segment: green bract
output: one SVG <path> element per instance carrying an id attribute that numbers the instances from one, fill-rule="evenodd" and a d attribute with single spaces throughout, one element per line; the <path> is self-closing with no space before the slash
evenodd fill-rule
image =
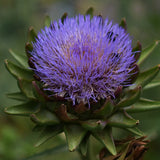
<path id="1" fill-rule="evenodd" d="M 88 140 L 91 135 L 97 139 L 112 155 L 116 155 L 117 151 L 112 132 L 113 127 L 121 128 L 138 136 L 143 136 L 143 134 L 137 127 L 140 121 L 133 118 L 128 114 L 131 113 L 140 112 L 152 110 L 160 108 L 160 102 L 142 98 L 141 93 L 143 89 L 148 89 L 160 85 L 160 81 L 152 81 L 160 71 L 160 65 L 155 66 L 152 68 L 145 71 L 139 70 L 139 65 L 142 65 L 144 60 L 148 57 L 160 41 L 156 41 L 148 47 L 141 51 L 141 46 L 139 41 L 133 51 L 137 51 L 135 57 L 138 61 L 134 71 L 134 72 L 138 73 L 131 77 L 131 83 L 135 84 L 125 88 L 119 87 L 115 100 L 110 97 L 104 101 L 104 99 L 92 105 L 91 109 L 89 109 L 82 103 L 73 107 L 71 102 L 65 100 L 58 97 L 50 98 L 43 89 L 39 81 L 35 76 L 32 70 L 28 69 L 32 64 L 28 63 L 30 56 L 29 52 L 33 50 L 31 42 L 35 40 L 36 34 L 32 26 L 29 31 L 29 42 L 26 43 L 26 50 L 27 56 L 15 53 L 11 49 L 10 52 L 17 62 L 17 64 L 11 61 L 7 60 L 5 62 L 6 67 L 11 74 L 17 79 L 20 92 L 7 94 L 9 98 L 18 100 L 22 102 L 22 104 L 5 108 L 5 112 L 9 114 L 21 115 L 30 117 L 32 121 L 36 124 L 34 130 L 41 132 L 39 139 L 36 146 L 40 145 L 50 138 L 64 132 L 68 145 L 70 151 L 74 151 L 78 148 L 84 157 L 87 153 Z M 50 25 L 50 18 L 47 16 L 45 23 L 46 27 Z M 120 24 L 120 25 L 126 29 L 126 23 L 124 18 Z M 89 9 L 86 13 L 92 15 L 93 9 Z M 64 14 L 62 20 L 63 22 L 67 14 Z M 119 159 L 119 160 L 123 160 L 123 153 Z"/>

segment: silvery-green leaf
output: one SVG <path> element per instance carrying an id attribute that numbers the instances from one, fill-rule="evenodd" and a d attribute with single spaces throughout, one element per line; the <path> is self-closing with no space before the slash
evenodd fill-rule
<path id="1" fill-rule="evenodd" d="M 136 63 L 139 65 L 141 65 L 143 62 L 151 53 L 159 43 L 160 41 L 156 40 L 158 41 L 156 41 L 152 44 L 147 47 L 143 50 L 142 51 L 141 55 L 138 62 Z"/>
<path id="2" fill-rule="evenodd" d="M 74 151 L 76 149 L 83 139 L 87 131 L 79 125 L 70 124 L 66 124 L 68 125 L 65 125 L 64 130 L 68 145 L 70 151 Z"/>
<path id="3" fill-rule="evenodd" d="M 130 112 L 134 113 L 139 112 L 141 112 L 153 110 L 160 109 L 160 101 L 156 101 L 148 99 L 142 98 L 140 100 L 131 106 L 124 109 L 129 113 Z"/>

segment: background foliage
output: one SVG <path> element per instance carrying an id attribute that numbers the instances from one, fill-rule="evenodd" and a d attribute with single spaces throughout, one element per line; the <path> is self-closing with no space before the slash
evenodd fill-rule
<path id="1" fill-rule="evenodd" d="M 160 0 L 147 0 L 143 1 L 137 0 L 114 0 L 116 1 L 108 0 L 33 0 L 0 0 L 0 73 L 0 125 L 0 159 L 5 160 L 21 160 L 26 158 L 26 160 L 43 160 L 44 158 L 50 160 L 52 159 L 57 160 L 61 159 L 61 155 L 59 156 L 57 152 L 53 155 L 52 150 L 48 150 L 57 144 L 59 140 L 55 138 L 38 148 L 34 148 L 34 144 L 36 141 L 36 134 L 31 131 L 33 125 L 31 121 L 27 118 L 5 115 L 3 112 L 3 108 L 17 102 L 8 100 L 5 94 L 9 92 L 18 91 L 15 79 L 8 73 L 4 66 L 4 59 L 11 59 L 8 49 L 11 48 L 18 53 L 25 54 L 24 48 L 27 37 L 27 31 L 29 26 L 33 25 L 38 32 L 43 25 L 43 21 L 46 14 L 50 15 L 53 20 L 59 19 L 64 12 L 68 12 L 69 16 L 81 13 L 82 15 L 91 5 L 95 10 L 95 14 L 101 14 L 105 17 L 107 17 L 115 22 L 119 23 L 122 17 L 126 17 L 128 27 L 128 31 L 133 38 L 133 44 L 135 44 L 138 39 L 142 44 L 142 46 L 146 46 L 156 40 L 160 39 Z M 140 122 L 141 129 L 148 135 L 151 140 L 149 147 L 149 150 L 145 157 L 146 160 L 155 159 L 153 160 L 159 159 L 160 138 L 160 111 L 151 111 L 153 112 L 141 113 L 136 115 Z M 160 63 L 160 49 L 159 45 L 150 58 L 145 63 L 142 69 L 148 68 L 157 64 Z M 143 94 L 144 97 L 160 100 L 160 87 L 153 88 L 155 89 L 145 91 Z M 63 150 L 63 160 L 74 159 L 78 159 L 76 153 L 68 153 L 66 148 L 61 148 L 61 153 Z M 42 154 L 31 157 L 34 153 L 39 153 L 45 149 L 48 149 L 47 154 L 42 152 Z"/>

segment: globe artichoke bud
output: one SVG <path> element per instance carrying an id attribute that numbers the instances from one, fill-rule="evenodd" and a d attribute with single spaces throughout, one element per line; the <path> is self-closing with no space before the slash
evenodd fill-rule
<path id="1" fill-rule="evenodd" d="M 25 45 L 26 55 L 22 55 L 15 53 L 11 50 L 9 51 L 16 60 L 18 64 L 8 60 L 5 61 L 6 69 L 17 79 L 20 92 L 8 94 L 8 97 L 17 100 L 22 101 L 22 104 L 5 108 L 5 112 L 9 114 L 21 115 L 30 117 L 35 124 L 34 130 L 41 132 L 40 138 L 36 145 L 39 146 L 47 140 L 63 132 L 64 132 L 68 146 L 70 151 L 79 150 L 84 157 L 87 153 L 87 147 L 89 138 L 92 134 L 108 151 L 112 155 L 117 155 L 116 144 L 112 132 L 112 127 L 121 128 L 138 136 L 143 136 L 143 134 L 137 127 L 140 121 L 133 118 L 130 113 L 142 112 L 160 108 L 160 102 L 142 98 L 141 95 L 142 90 L 159 85 L 160 83 L 153 80 L 159 72 L 160 65 L 157 65 L 152 68 L 142 72 L 139 67 L 157 45 L 159 41 L 156 41 L 151 45 L 143 50 L 139 41 L 136 46 L 132 49 L 132 42 L 130 37 L 126 30 L 126 22 L 124 18 L 120 24 L 121 25 L 109 23 L 108 19 L 103 20 L 101 16 L 93 16 L 91 7 L 85 16 L 81 15 L 69 18 L 66 12 L 58 22 L 51 22 L 49 17 L 46 18 L 45 27 L 37 35 L 32 26 L 29 30 L 29 40 Z"/>

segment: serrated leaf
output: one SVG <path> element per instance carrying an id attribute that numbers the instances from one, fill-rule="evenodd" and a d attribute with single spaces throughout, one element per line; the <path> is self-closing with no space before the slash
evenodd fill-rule
<path id="1" fill-rule="evenodd" d="M 136 127 L 132 128 L 126 128 L 126 130 L 136 135 L 141 137 L 144 136 L 144 133 Z"/>
<path id="2" fill-rule="evenodd" d="M 51 125 L 58 124 L 59 122 L 59 120 L 54 113 L 52 113 L 49 111 L 45 109 L 41 109 L 40 112 L 36 113 L 31 115 L 31 119 L 36 123 L 40 124 Z"/>
<path id="3" fill-rule="evenodd" d="M 30 81 L 25 80 L 21 79 L 18 80 L 18 85 L 20 89 L 26 96 L 27 97 L 31 99 L 36 99 L 36 98 L 33 91 L 32 82 Z"/>
<path id="4" fill-rule="evenodd" d="M 133 105 L 124 109 L 128 112 L 136 113 L 137 112 L 141 112 L 153 110 L 160 109 L 160 101 L 156 101 L 148 99 L 142 98 L 140 100 Z"/>
<path id="5" fill-rule="evenodd" d="M 28 31 L 28 40 L 30 41 L 34 41 L 32 42 L 36 41 L 37 35 L 33 27 L 31 26 Z"/>
<path id="6" fill-rule="evenodd" d="M 70 126 L 68 123 L 66 126 L 65 124 L 64 130 L 66 137 L 68 145 L 70 151 L 74 151 L 78 146 L 81 142 L 85 135 L 87 131 L 84 129 L 79 125 L 74 125 L 70 124 Z"/>
<path id="7" fill-rule="evenodd" d="M 34 113 L 37 113 L 40 109 L 39 103 L 38 103 L 34 101 L 29 101 L 29 102 L 22 104 L 9 107 L 5 108 L 5 112 L 9 114 L 22 115 L 27 115 L 27 116 Z"/>
<path id="8" fill-rule="evenodd" d="M 31 74 L 33 74 L 31 70 L 22 68 L 12 62 L 8 60 L 5 60 L 5 63 L 6 67 L 8 70 L 15 78 L 20 79 L 30 80 L 30 82 L 33 78 L 33 75 Z"/>
<path id="9" fill-rule="evenodd" d="M 93 13 L 94 11 L 93 7 L 91 7 L 86 11 L 85 15 L 90 15 L 91 19 L 93 17 Z"/>
<path id="10" fill-rule="evenodd" d="M 114 114 L 113 113 L 113 117 L 112 115 L 108 120 L 108 125 L 121 128 L 128 128 L 136 126 L 139 122 L 139 120 L 136 120 L 134 119 L 125 112 L 118 112 Z"/>
<path id="11" fill-rule="evenodd" d="M 154 43 L 150 45 L 146 48 L 143 50 L 142 51 L 141 55 L 138 62 L 136 63 L 139 65 L 141 65 L 143 62 L 151 53 L 159 43 L 160 41 L 155 41 Z"/>
<path id="12" fill-rule="evenodd" d="M 21 92 L 17 92 L 13 93 L 8 93 L 7 96 L 8 98 L 17 100 L 22 101 L 27 101 L 28 100 L 26 96 Z"/>
<path id="13" fill-rule="evenodd" d="M 51 20 L 50 16 L 47 15 L 44 20 L 44 24 L 45 26 L 50 27 L 51 21 Z"/>
<path id="14" fill-rule="evenodd" d="M 83 128 L 84 128 L 91 131 L 95 131 L 104 129 L 107 124 L 107 122 L 106 121 L 98 120 L 85 120 L 87 121 L 82 121 L 80 122 Z"/>
<path id="15" fill-rule="evenodd" d="M 112 155 L 116 155 L 117 153 L 113 138 L 112 133 L 110 128 L 106 128 L 102 131 L 98 132 L 94 132 L 93 135 L 96 139 L 100 141 L 108 150 Z"/>
<path id="16" fill-rule="evenodd" d="M 55 125 L 53 126 L 46 126 L 45 128 L 41 133 L 39 137 L 39 139 L 35 145 L 35 147 L 38 147 L 39 146 L 51 138 L 54 137 L 62 132 L 63 130 L 61 125 Z"/>
<path id="17" fill-rule="evenodd" d="M 160 80 L 153 80 L 153 81 L 146 85 L 143 90 L 145 90 L 156 87 L 160 86 Z"/>
<path id="18" fill-rule="evenodd" d="M 81 142 L 79 146 L 81 152 L 83 156 L 86 156 L 87 154 L 88 149 L 88 145 L 90 134 L 89 132 L 87 135 L 86 133 L 86 135 Z"/>
<path id="19" fill-rule="evenodd" d="M 153 80 L 159 72 L 160 68 L 160 65 L 158 65 L 154 67 L 139 74 L 138 78 L 136 79 L 135 84 L 140 85 L 143 87 L 145 86 Z"/>
<path id="20" fill-rule="evenodd" d="M 136 87 L 135 89 L 126 91 L 125 93 L 125 97 L 116 105 L 117 108 L 130 106 L 131 105 L 136 102 L 139 98 L 141 94 L 141 86 Z"/>
<path id="21" fill-rule="evenodd" d="M 19 54 L 14 52 L 10 49 L 9 51 L 10 53 L 22 67 L 28 68 L 29 67 L 27 61 L 27 57 L 24 56 L 26 55 Z"/>

